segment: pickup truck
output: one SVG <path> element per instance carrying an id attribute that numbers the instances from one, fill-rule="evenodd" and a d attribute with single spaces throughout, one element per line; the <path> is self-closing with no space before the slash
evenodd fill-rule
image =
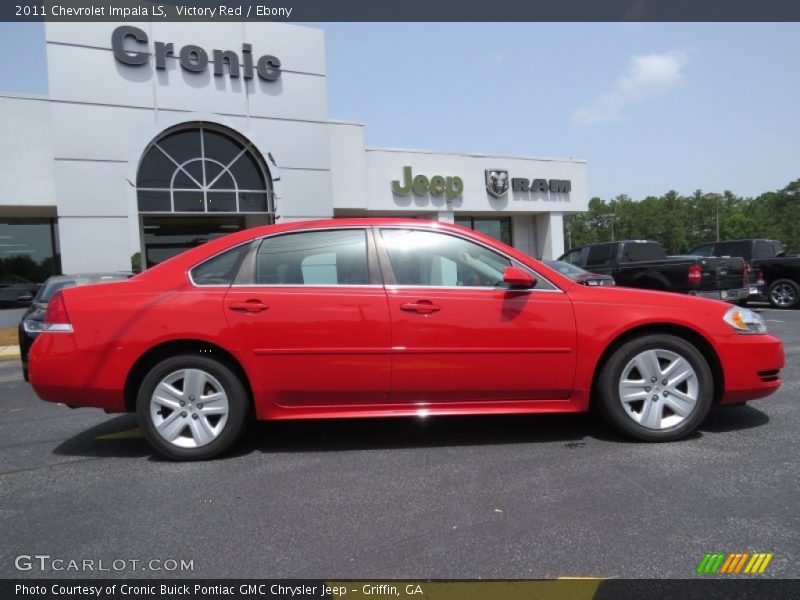
<path id="1" fill-rule="evenodd" d="M 797 307 L 800 302 L 800 255 L 786 255 L 784 244 L 776 240 L 753 238 L 755 239 L 729 240 L 705 244 L 695 249 L 692 253 L 699 256 L 714 257 L 740 257 L 749 264 L 753 272 L 763 279 L 766 299 L 776 308 L 788 309 Z"/>
<path id="2" fill-rule="evenodd" d="M 571 249 L 558 259 L 581 267 L 592 272 L 611 275 L 619 286 L 683 293 L 733 302 L 739 302 L 749 297 L 750 289 L 746 285 L 745 262 L 740 258 L 723 258 L 692 256 L 668 256 L 659 242 L 642 240 L 624 240 L 614 242 L 593 244 Z"/>

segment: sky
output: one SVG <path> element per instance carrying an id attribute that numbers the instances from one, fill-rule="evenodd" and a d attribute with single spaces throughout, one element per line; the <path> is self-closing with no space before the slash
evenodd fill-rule
<path id="1" fill-rule="evenodd" d="M 638 199 L 673 189 L 681 193 L 730 191 L 747 197 L 783 187 L 800 176 L 800 24 L 500 23 L 328 23 L 318 24 L 326 33 L 329 118 L 365 123 L 368 146 L 438 150 L 532 157 L 576 158 L 588 161 L 589 194 L 607 199 L 622 194 Z M 0 62 L 0 91 L 47 94 L 43 25 L 36 23 L 1 23 L 0 28 L 0 55 L 26 58 Z"/>

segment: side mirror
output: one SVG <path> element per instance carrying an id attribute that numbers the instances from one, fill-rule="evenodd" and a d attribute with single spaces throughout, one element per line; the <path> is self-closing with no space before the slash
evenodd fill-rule
<path id="1" fill-rule="evenodd" d="M 26 306 L 30 306 L 33 300 L 33 296 L 29 294 L 25 294 L 27 295 L 22 295 L 18 297 L 17 296 L 16 302 L 21 305 Z"/>
<path id="2" fill-rule="evenodd" d="M 512 289 L 529 289 L 535 286 L 536 282 L 535 278 L 527 272 L 517 267 L 509 266 L 503 271 L 503 281 Z"/>

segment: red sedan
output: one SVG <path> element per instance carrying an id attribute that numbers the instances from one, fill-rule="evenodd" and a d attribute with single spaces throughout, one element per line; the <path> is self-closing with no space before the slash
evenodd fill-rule
<path id="1" fill-rule="evenodd" d="M 195 248 L 123 282 L 72 288 L 56 293 L 47 308 L 43 330 L 30 351 L 30 381 L 42 400 L 137 414 L 148 440 L 160 453 L 175 459 L 206 459 L 217 455 L 234 445 L 252 414 L 258 419 L 288 419 L 475 414 L 584 412 L 594 405 L 615 429 L 633 438 L 650 441 L 677 440 L 696 429 L 714 403 L 740 403 L 776 392 L 785 358 L 781 341 L 768 334 L 758 313 L 721 302 L 673 294 L 614 287 L 584 287 L 513 248 L 478 233 L 443 223 L 395 219 L 341 219 L 276 225 L 242 231 Z"/>

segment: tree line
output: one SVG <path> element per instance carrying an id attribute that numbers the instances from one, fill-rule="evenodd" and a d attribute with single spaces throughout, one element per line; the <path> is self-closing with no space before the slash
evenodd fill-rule
<path id="1" fill-rule="evenodd" d="M 800 178 L 777 191 L 764 193 L 754 198 L 738 196 L 728 190 L 721 194 L 696 191 L 692 196 L 682 196 L 673 190 L 659 197 L 649 196 L 637 202 L 623 194 L 607 201 L 596 196 L 590 200 L 588 212 L 565 215 L 565 246 L 569 248 L 585 244 L 624 239 L 645 239 L 659 241 L 669 254 L 682 254 L 704 243 L 715 241 L 719 230 L 719 239 L 758 238 L 776 239 L 782 241 L 791 253 L 800 253 Z"/>

